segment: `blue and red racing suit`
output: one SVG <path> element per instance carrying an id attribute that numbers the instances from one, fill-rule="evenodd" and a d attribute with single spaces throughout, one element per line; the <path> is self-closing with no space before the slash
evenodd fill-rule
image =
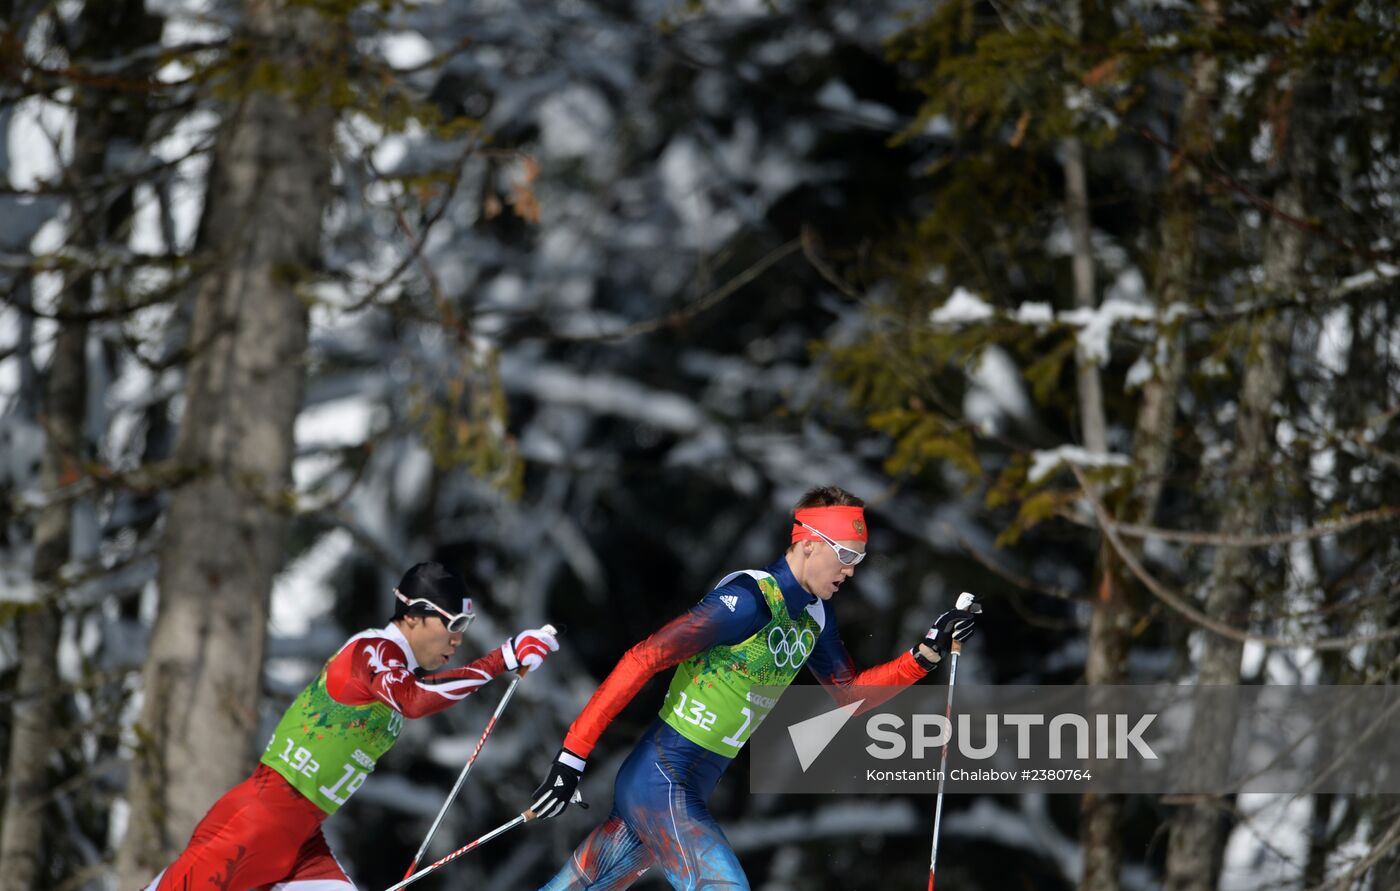
<path id="1" fill-rule="evenodd" d="M 615 780 L 613 812 L 605 822 L 594 829 L 542 891 L 611 891 L 627 887 L 653 866 L 658 866 L 675 889 L 749 889 L 748 882 L 729 842 L 707 808 L 706 801 L 731 759 L 694 743 L 659 719 L 653 722 L 623 764 Z M 740 573 L 709 593 L 694 607 L 627 651 L 571 726 L 563 747 L 581 758 L 587 758 L 607 726 L 652 676 L 715 646 L 739 644 L 773 620 L 756 578 Z M 822 613 L 821 630 L 805 665 L 841 704 L 855 686 L 905 687 L 927 674 L 908 651 L 889 662 L 858 672 L 841 640 L 831 602 L 818 600 L 797 582 L 785 557 L 763 570 L 778 582 L 788 613 L 794 620 L 812 605 Z"/>

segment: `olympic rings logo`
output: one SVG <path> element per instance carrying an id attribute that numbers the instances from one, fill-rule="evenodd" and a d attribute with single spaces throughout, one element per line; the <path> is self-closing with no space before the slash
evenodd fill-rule
<path id="1" fill-rule="evenodd" d="M 781 668 L 789 666 L 800 667 L 809 656 L 815 643 L 816 637 L 809 629 L 800 629 L 794 626 L 789 628 L 776 627 L 771 630 L 767 638 L 767 644 L 777 667 Z"/>

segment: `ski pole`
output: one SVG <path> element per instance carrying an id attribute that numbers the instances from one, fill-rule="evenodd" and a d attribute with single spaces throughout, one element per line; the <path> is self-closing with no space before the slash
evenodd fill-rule
<path id="1" fill-rule="evenodd" d="M 397 891 L 413 883 L 457 858 L 515 828 L 538 818 L 538 814 L 531 810 L 527 810 L 475 840 L 467 844 L 384 890 L 387 891 Z M 582 795 L 576 788 L 570 802 L 582 804 Z"/>
<path id="2" fill-rule="evenodd" d="M 509 821 L 415 873 L 408 875 L 396 884 L 389 887 L 386 891 L 397 891 L 413 883 L 462 855 L 482 845 L 520 825 L 536 818 L 533 811 L 528 810 Z"/>
<path id="3" fill-rule="evenodd" d="M 927 891 L 934 891 L 936 863 L 942 810 L 948 751 L 948 745 L 946 741 L 942 750 L 938 785 Z M 954 639 L 950 647 L 952 662 L 950 667 L 949 686 L 944 719 L 951 725 L 951 714 L 958 659 L 961 649 L 961 642 Z M 975 599 L 974 595 L 964 592 L 958 598 L 955 609 L 964 610 L 970 607 Z"/>
<path id="4" fill-rule="evenodd" d="M 507 688 L 493 714 L 489 720 L 472 753 L 458 777 L 404 875 L 405 880 L 413 874 L 445 816 L 448 809 L 458 793 L 491 732 L 512 697 L 515 690 L 528 669 L 521 665 Z M 553 636 L 559 633 L 554 626 L 546 624 L 541 630 Z"/>

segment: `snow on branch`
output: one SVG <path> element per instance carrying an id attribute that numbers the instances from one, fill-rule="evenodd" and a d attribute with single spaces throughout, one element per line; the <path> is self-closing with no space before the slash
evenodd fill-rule
<path id="1" fill-rule="evenodd" d="M 1019 325 L 1034 328 L 1064 327 L 1076 330 L 1077 347 L 1083 356 L 1101 365 L 1108 359 L 1110 339 L 1115 329 L 1130 326 L 1157 327 L 1188 319 L 1226 320 L 1291 306 L 1317 308 L 1326 303 L 1334 303 L 1400 279 L 1400 266 L 1382 262 L 1371 269 L 1343 279 L 1333 287 L 1319 291 L 1301 290 L 1295 293 L 1269 296 L 1263 299 L 1241 301 L 1228 306 L 1190 306 L 1177 302 L 1160 311 L 1150 304 L 1118 297 L 1109 297 L 1096 307 L 1057 311 L 1047 302 L 1026 301 L 1013 310 L 999 309 L 960 285 L 945 303 L 930 312 L 929 323 L 936 327 L 957 327 L 988 323 Z"/>
<path id="2" fill-rule="evenodd" d="M 1067 464 L 1083 467 L 1130 467 L 1130 458 L 1124 454 L 1091 452 L 1080 446 L 1064 445 L 1054 449 L 1033 451 L 1031 456 L 1032 462 L 1027 478 L 1030 483 L 1041 482 L 1057 468 Z"/>
<path id="3" fill-rule="evenodd" d="M 983 321 L 998 314 L 996 310 L 980 298 L 961 287 L 957 287 L 945 303 L 930 313 L 930 322 L 936 326 L 948 326 Z"/>
<path id="4" fill-rule="evenodd" d="M 1362 291 L 1379 284 L 1388 282 L 1400 277 L 1400 266 L 1386 263 L 1380 263 L 1373 269 L 1343 279 L 1333 291 L 1332 296 L 1336 298 L 1344 297 L 1356 292 Z"/>
<path id="5" fill-rule="evenodd" d="M 1126 323 L 1150 324 L 1156 322 L 1156 311 L 1150 306 L 1118 298 L 1111 298 L 1104 301 L 1096 308 L 1078 308 L 1056 314 L 1060 323 L 1078 328 L 1077 341 L 1080 352 L 1087 358 L 1101 365 L 1109 358 L 1108 342 L 1115 325 Z M 1175 317 L 1170 309 L 1167 314 L 1168 322 Z"/>
<path id="6" fill-rule="evenodd" d="M 1075 329 L 1078 347 L 1083 356 L 1102 365 L 1109 357 L 1109 340 L 1116 326 L 1168 324 L 1189 314 L 1189 307 L 1175 303 L 1162 314 L 1149 304 L 1121 298 L 1109 298 L 1096 308 L 1078 308 L 1057 312 L 1046 302 L 1025 302 L 1012 311 L 998 309 L 964 288 L 957 287 L 945 303 L 930 313 L 929 322 L 936 327 L 952 327 L 994 321 L 1041 328 L 1059 326 Z"/>

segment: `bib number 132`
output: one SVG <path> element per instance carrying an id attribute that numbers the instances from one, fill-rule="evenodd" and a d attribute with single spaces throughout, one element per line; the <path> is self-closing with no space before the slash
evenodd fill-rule
<path id="1" fill-rule="evenodd" d="M 703 702 L 689 697 L 683 690 L 679 700 L 673 708 L 673 713 L 684 720 L 704 730 L 709 730 L 716 720 L 717 716 L 715 712 L 709 710 Z M 685 708 L 689 703 L 689 709 Z"/>

